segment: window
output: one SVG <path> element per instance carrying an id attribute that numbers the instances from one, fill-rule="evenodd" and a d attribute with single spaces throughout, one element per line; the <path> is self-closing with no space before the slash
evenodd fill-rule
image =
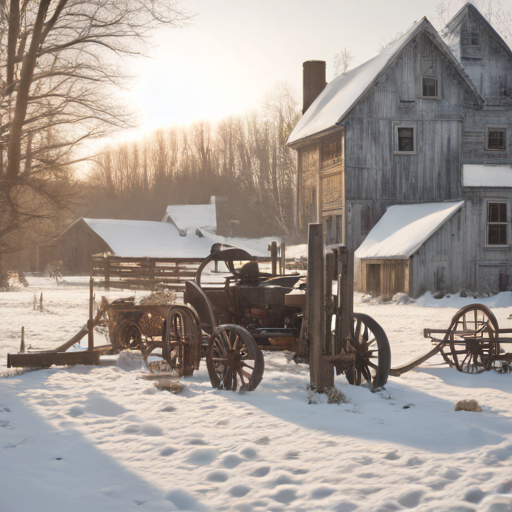
<path id="1" fill-rule="evenodd" d="M 502 151 L 506 149 L 506 128 L 487 128 L 486 145 L 485 149 L 487 150 Z"/>
<path id="2" fill-rule="evenodd" d="M 479 41 L 479 34 L 478 30 L 469 30 L 467 29 L 462 31 L 462 45 L 467 46 L 477 46 L 480 44 Z"/>
<path id="3" fill-rule="evenodd" d="M 412 155 L 417 153 L 416 137 L 417 127 L 417 123 L 413 122 L 393 122 L 393 151 L 395 155 Z"/>
<path id="4" fill-rule="evenodd" d="M 398 152 L 414 152 L 414 127 L 398 127 Z"/>
<path id="5" fill-rule="evenodd" d="M 507 203 L 493 202 L 488 202 L 487 225 L 487 245 L 507 245 Z"/>
<path id="6" fill-rule="evenodd" d="M 438 98 L 438 82 L 437 78 L 433 77 L 422 77 L 422 96 L 425 98 Z"/>

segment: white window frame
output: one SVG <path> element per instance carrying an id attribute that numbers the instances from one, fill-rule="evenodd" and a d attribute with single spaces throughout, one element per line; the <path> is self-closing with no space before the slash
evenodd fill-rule
<path id="1" fill-rule="evenodd" d="M 415 155 L 418 153 L 417 148 L 417 122 L 393 122 L 393 151 L 394 155 L 402 155 L 400 156 L 409 155 Z M 413 143 L 414 151 L 399 151 L 399 144 L 398 133 L 400 128 L 413 128 Z"/>

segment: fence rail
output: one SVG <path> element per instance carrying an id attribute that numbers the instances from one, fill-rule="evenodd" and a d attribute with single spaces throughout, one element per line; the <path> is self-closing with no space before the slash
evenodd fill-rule
<path id="1" fill-rule="evenodd" d="M 147 289 L 154 290 L 158 288 L 166 288 L 178 291 L 183 291 L 186 281 L 194 279 L 197 269 L 203 260 L 196 258 L 150 258 L 122 257 L 109 254 L 97 254 L 92 257 L 92 276 L 103 278 L 99 285 L 107 289 L 114 288 L 139 289 Z M 287 271 L 291 271 L 300 269 L 300 264 L 297 260 L 281 257 L 275 249 L 271 257 L 258 257 L 257 259 L 265 272 L 271 272 L 276 275 L 284 273 L 282 269 L 284 264 Z M 284 246 L 281 253 L 284 257 Z"/>

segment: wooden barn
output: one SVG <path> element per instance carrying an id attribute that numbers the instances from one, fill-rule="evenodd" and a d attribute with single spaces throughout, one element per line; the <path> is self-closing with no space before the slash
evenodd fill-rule
<path id="1" fill-rule="evenodd" d="M 413 296 L 441 287 L 453 293 L 462 289 L 485 293 L 508 289 L 512 257 L 510 249 L 512 182 L 512 50 L 472 4 L 466 4 L 439 34 L 425 17 L 410 27 L 403 36 L 369 61 L 325 84 L 325 62 L 309 61 L 304 63 L 304 93 L 303 116 L 289 138 L 289 144 L 298 154 L 296 235 L 305 237 L 308 222 L 324 222 L 327 243 L 343 241 L 354 251 L 363 245 L 369 234 L 391 206 L 451 202 L 463 203 L 454 217 L 441 227 L 436 235 L 428 239 L 400 271 L 397 260 L 383 273 L 391 258 L 383 260 L 379 270 L 369 262 L 356 266 L 356 286 L 365 290 L 369 273 L 375 277 L 368 282 L 375 288 L 377 274 L 392 287 L 387 292 L 407 290 Z M 450 229 L 450 251 L 445 250 L 441 240 Z M 391 272 L 395 272 L 395 285 L 390 285 Z M 405 267 L 409 268 L 408 278 L 396 277 L 405 275 Z M 443 264 L 431 265 L 437 258 Z"/>

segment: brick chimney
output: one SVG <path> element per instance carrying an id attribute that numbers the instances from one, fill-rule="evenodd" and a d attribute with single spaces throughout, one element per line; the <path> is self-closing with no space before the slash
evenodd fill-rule
<path id="1" fill-rule="evenodd" d="M 310 106 L 326 86 L 326 62 L 324 61 L 311 60 L 303 63 L 303 108 L 302 113 L 304 114 Z"/>

